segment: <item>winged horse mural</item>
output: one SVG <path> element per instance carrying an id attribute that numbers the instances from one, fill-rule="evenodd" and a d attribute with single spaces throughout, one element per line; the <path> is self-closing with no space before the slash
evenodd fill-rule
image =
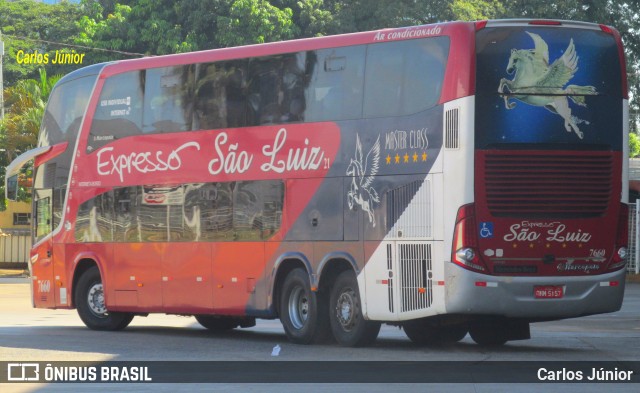
<path id="1" fill-rule="evenodd" d="M 581 123 L 589 123 L 572 115 L 568 99 L 580 106 L 586 107 L 585 95 L 597 95 L 596 87 L 591 86 L 565 85 L 571 80 L 578 69 L 578 57 L 572 38 L 562 56 L 549 65 L 549 51 L 547 43 L 537 34 L 526 32 L 534 41 L 534 49 L 512 49 L 506 72 L 510 75 L 516 72 L 512 80 L 502 78 L 497 91 L 503 96 L 506 108 L 514 109 L 517 103 L 508 101 L 513 98 L 530 105 L 543 107 L 563 118 L 565 129 L 569 132 L 574 132 L 582 140 L 584 135 L 577 125 Z"/>
<path id="2" fill-rule="evenodd" d="M 373 213 L 373 203 L 379 203 L 379 195 L 371 185 L 379 169 L 380 149 L 380 139 L 379 135 L 373 146 L 364 158 L 363 153 L 363 149 L 358 135 L 356 135 L 356 145 L 355 158 L 351 159 L 346 172 L 347 176 L 352 176 L 352 181 L 347 196 L 348 205 L 351 210 L 357 203 L 368 215 L 370 222 L 375 228 L 376 224 L 375 217 Z"/>

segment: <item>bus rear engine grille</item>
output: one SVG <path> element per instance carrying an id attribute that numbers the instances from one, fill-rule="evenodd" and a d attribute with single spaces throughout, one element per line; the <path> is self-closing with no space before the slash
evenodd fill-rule
<path id="1" fill-rule="evenodd" d="M 613 160 L 609 155 L 591 155 L 590 156 L 529 154 L 520 151 L 518 154 L 488 154 L 485 161 L 486 199 L 490 213 L 496 217 L 537 217 L 560 218 L 583 218 L 603 216 L 612 197 L 612 182 Z"/>

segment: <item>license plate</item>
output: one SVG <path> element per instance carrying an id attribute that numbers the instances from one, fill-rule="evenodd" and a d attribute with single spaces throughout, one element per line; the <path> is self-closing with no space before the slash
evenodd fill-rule
<path id="1" fill-rule="evenodd" d="M 534 297 L 541 299 L 558 298 L 562 298 L 564 294 L 563 291 L 563 286 L 534 286 Z"/>

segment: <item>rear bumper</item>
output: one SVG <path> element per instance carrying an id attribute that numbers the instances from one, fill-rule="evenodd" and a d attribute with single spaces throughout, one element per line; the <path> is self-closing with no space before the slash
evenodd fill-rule
<path id="1" fill-rule="evenodd" d="M 496 315 L 515 318 L 536 319 L 561 319 L 593 314 L 612 312 L 619 310 L 623 299 L 626 271 L 622 269 L 616 272 L 593 276 L 537 277 L 506 277 L 485 275 L 466 270 L 448 261 L 445 265 L 446 284 L 445 305 L 446 313 L 465 314 Z M 534 299 L 534 285 L 555 285 L 564 287 L 564 296 L 559 299 Z M 477 286 L 476 282 L 485 282 L 487 286 Z M 618 282 L 613 286 L 609 285 L 610 282 Z"/>

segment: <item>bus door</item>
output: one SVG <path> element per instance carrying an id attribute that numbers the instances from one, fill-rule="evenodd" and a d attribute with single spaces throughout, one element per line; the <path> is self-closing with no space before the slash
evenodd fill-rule
<path id="1" fill-rule="evenodd" d="M 34 303 L 40 307 L 55 307 L 55 288 L 53 262 L 52 254 L 53 250 L 53 243 L 51 235 L 53 227 L 53 190 L 49 188 L 47 189 L 34 189 L 33 195 L 34 207 L 34 242 L 39 244 L 32 249 L 32 271 Z"/>

